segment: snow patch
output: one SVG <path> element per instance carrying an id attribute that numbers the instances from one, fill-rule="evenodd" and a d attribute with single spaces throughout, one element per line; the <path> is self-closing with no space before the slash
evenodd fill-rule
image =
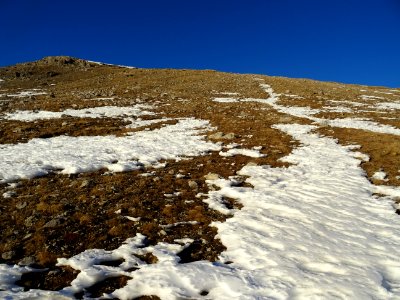
<path id="1" fill-rule="evenodd" d="M 323 119 L 316 119 L 315 121 L 320 123 L 323 122 L 328 125 L 334 127 L 359 129 L 366 130 L 378 133 L 391 134 L 396 135 L 400 135 L 400 129 L 389 125 L 386 125 L 371 121 L 363 119 L 355 118 L 345 118 L 341 119 L 335 119 L 331 120 Z"/>
<path id="2" fill-rule="evenodd" d="M 372 177 L 374 179 L 378 180 L 387 181 L 386 176 L 387 178 L 387 174 L 386 173 L 382 171 L 377 171 L 379 172 L 375 172 Z"/>
<path id="3" fill-rule="evenodd" d="M 359 97 L 363 100 L 367 100 L 365 101 L 371 100 L 375 100 L 386 99 L 383 97 L 368 95 L 362 95 Z"/>
<path id="4" fill-rule="evenodd" d="M 92 61 L 88 60 L 88 62 L 100 65 L 110 66 L 114 66 L 124 68 L 133 69 L 137 69 L 137 67 L 129 66 L 121 65 L 111 64 L 100 62 Z"/>
<path id="5" fill-rule="evenodd" d="M 226 157 L 238 155 L 242 155 L 250 157 L 255 158 L 265 157 L 265 155 L 260 153 L 259 150 L 253 149 L 242 149 L 234 148 L 229 150 L 225 152 L 222 151 L 218 153 L 220 154 L 218 155 Z"/>
<path id="6" fill-rule="evenodd" d="M 63 111 L 59 112 L 45 111 L 21 111 L 21 110 L 11 113 L 5 114 L 5 118 L 9 120 L 13 120 L 29 122 L 46 119 L 53 119 L 62 118 L 63 116 L 67 116 L 83 118 L 96 118 L 109 117 L 107 118 L 124 117 L 138 116 L 149 115 L 154 115 L 154 113 L 143 109 L 151 109 L 154 107 L 147 105 L 137 104 L 137 105 L 130 107 L 104 106 L 99 107 L 80 109 L 67 109 Z"/>
<path id="7" fill-rule="evenodd" d="M 183 119 L 174 125 L 168 125 L 162 128 L 151 131 L 136 132 L 131 135 L 123 137 L 108 136 L 76 137 L 61 136 L 47 139 L 32 139 L 28 143 L 11 145 L 12 144 L 0 145 L 0 183 L 13 181 L 22 178 L 31 178 L 45 175 L 51 172 L 58 171 L 64 174 L 70 174 L 95 171 L 104 168 L 114 172 L 119 172 L 140 169 L 144 166 L 158 167 L 160 160 L 179 160 L 185 157 L 203 155 L 210 151 L 221 151 L 221 146 L 204 140 L 204 136 L 199 135 L 210 129 L 207 121 L 192 119 Z"/>
<path id="8" fill-rule="evenodd" d="M 400 102 L 380 102 L 382 103 L 378 103 L 376 107 L 378 108 L 376 109 L 391 110 L 400 110 Z"/>
<path id="9" fill-rule="evenodd" d="M 39 95 L 44 95 L 48 93 L 42 91 L 39 89 L 32 89 L 30 90 L 22 91 L 16 94 L 9 94 L 6 96 L 11 97 L 22 98 L 27 97 Z"/>
<path id="10" fill-rule="evenodd" d="M 333 107 L 325 106 L 324 108 L 323 106 L 323 111 L 335 112 L 340 113 L 351 113 L 354 111 L 351 109 L 346 107 L 340 106 Z"/>

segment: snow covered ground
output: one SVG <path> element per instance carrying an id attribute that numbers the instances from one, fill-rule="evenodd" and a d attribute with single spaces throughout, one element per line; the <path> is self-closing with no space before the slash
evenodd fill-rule
<path id="1" fill-rule="evenodd" d="M 279 97 L 269 85 L 261 84 L 269 96 L 269 99 L 245 99 L 239 101 L 255 101 L 269 105 L 289 115 L 305 117 L 315 121 L 316 125 L 276 124 L 276 128 L 298 140 L 301 145 L 283 160 L 292 164 L 288 167 L 276 168 L 265 166 L 245 166 L 238 174 L 248 176 L 247 182 L 254 188 L 235 186 L 233 178 L 217 178 L 206 182 L 211 186 L 217 186 L 218 190 L 210 190 L 206 202 L 216 209 L 222 196 L 237 199 L 244 207 L 234 212 L 233 217 L 222 223 L 212 224 L 218 228 L 218 236 L 227 249 L 217 262 L 200 261 L 181 264 L 176 254 L 189 244 L 190 240 L 144 247 L 144 236 L 138 234 L 113 251 L 92 249 L 70 258 L 59 259 L 59 265 L 67 265 L 81 271 L 70 287 L 57 292 L 34 290 L 25 292 L 13 283 L 23 273 L 29 271 L 28 267 L 0 265 L 0 297 L 11 299 L 41 298 L 56 299 L 72 298 L 73 294 L 106 278 L 126 275 L 131 277 L 126 286 L 105 297 L 127 299 L 142 295 L 156 295 L 164 299 L 400 299 L 400 261 L 397 253 L 400 248 L 400 219 L 392 207 L 392 197 L 400 194 L 399 188 L 384 187 L 378 191 L 386 196 L 379 197 L 374 194 L 378 189 L 368 181 L 359 163 L 366 156 L 351 150 L 355 147 L 339 145 L 334 139 L 319 136 L 310 130 L 327 121 L 312 117 L 317 111 L 306 108 L 282 106 L 278 104 Z M 208 129 L 208 122 L 201 120 L 186 119 L 151 132 L 139 132 L 127 137 L 83 137 L 79 138 L 59 137 L 45 141 L 33 140 L 26 144 L 0 146 L 0 156 L 7 158 L 0 162 L 1 179 L 6 182 L 21 177 L 26 178 L 55 169 L 61 169 L 66 173 L 86 171 L 106 167 L 113 171 L 122 171 L 135 168 L 140 164 L 155 165 L 161 160 L 200 155 L 206 151 L 221 151 L 221 145 L 205 141 L 201 135 Z M 349 122 L 344 119 L 327 125 L 359 128 L 398 135 L 400 131 L 396 128 L 365 121 Z M 151 253 L 159 259 L 156 264 L 145 264 L 133 255 Z M 123 257 L 124 263 L 117 267 L 100 265 L 99 262 Z M 237 102 L 236 98 L 218 98 L 217 102 Z M 233 155 L 244 150 L 231 149 L 221 155 Z M 89 155 L 89 147 L 96 147 L 96 158 Z M 249 155 L 260 156 L 257 150 L 247 150 Z"/>
<path id="2" fill-rule="evenodd" d="M 216 151 L 222 148 L 218 145 L 205 141 L 199 134 L 207 128 L 209 122 L 195 119 L 184 119 L 173 125 L 169 125 L 157 130 L 137 132 L 125 137 L 108 136 L 80 137 L 61 136 L 48 139 L 32 139 L 28 143 L 0 145 L 0 183 L 9 182 L 23 178 L 23 179 L 46 175 L 50 172 L 59 171 L 64 174 L 71 174 L 95 171 L 103 168 L 116 172 L 135 170 L 150 166 L 157 167 L 160 160 L 179 160 L 185 157 L 201 155 L 209 151 Z"/>
<path id="3" fill-rule="evenodd" d="M 21 110 L 6 114 L 4 119 L 21 121 L 30 122 L 38 120 L 63 118 L 61 117 L 66 116 L 85 118 L 95 118 L 106 117 L 110 118 L 121 117 L 136 117 L 146 115 L 153 115 L 154 113 L 142 109 L 151 109 L 151 106 L 138 104 L 131 107 L 126 107 L 106 106 L 82 109 L 67 109 L 63 111 L 59 112 L 45 111 L 33 111 Z"/>

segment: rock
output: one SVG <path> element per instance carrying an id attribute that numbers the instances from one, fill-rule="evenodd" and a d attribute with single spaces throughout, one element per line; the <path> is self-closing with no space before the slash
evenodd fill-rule
<path id="1" fill-rule="evenodd" d="M 207 137 L 210 139 L 215 139 L 219 140 L 217 139 L 222 139 L 223 135 L 223 134 L 222 132 L 218 132 L 213 134 L 212 134 Z"/>
<path id="2" fill-rule="evenodd" d="M 13 197 L 17 195 L 17 193 L 13 191 L 8 191 L 2 194 L 3 198 L 5 198 L 5 199 Z"/>
<path id="3" fill-rule="evenodd" d="M 20 202 L 16 204 L 16 208 L 18 209 L 22 209 L 26 207 L 27 206 L 27 202 Z"/>
<path id="4" fill-rule="evenodd" d="M 80 188 L 83 188 L 89 185 L 90 183 L 90 181 L 88 180 L 83 180 L 80 186 Z"/>
<path id="5" fill-rule="evenodd" d="M 7 260 L 8 260 L 12 259 L 15 255 L 15 251 L 10 251 L 2 253 L 2 259 Z"/>
<path id="6" fill-rule="evenodd" d="M 257 166 L 257 163 L 256 163 L 252 161 L 251 161 L 245 165 L 249 167 L 256 166 Z"/>
<path id="7" fill-rule="evenodd" d="M 46 223 L 43 227 L 46 228 L 53 228 L 58 226 L 62 223 L 60 218 L 55 218 Z"/>
<path id="8" fill-rule="evenodd" d="M 24 223 L 26 227 L 32 227 L 34 222 L 35 217 L 33 215 L 29 217 L 25 220 L 25 221 Z"/>
<path id="9" fill-rule="evenodd" d="M 188 182 L 189 187 L 194 190 L 197 190 L 198 189 L 198 185 L 196 181 L 190 180 Z"/>
<path id="10" fill-rule="evenodd" d="M 30 238 L 32 235 L 31 233 L 27 233 L 29 234 L 25 235 L 23 239 L 25 240 Z"/>
<path id="11" fill-rule="evenodd" d="M 48 71 L 46 74 L 47 77 L 54 77 L 60 74 L 60 73 L 53 71 Z"/>
<path id="12" fill-rule="evenodd" d="M 233 139 L 237 136 L 233 133 L 229 133 L 225 135 L 224 134 L 223 139 Z"/>
<path id="13" fill-rule="evenodd" d="M 207 180 L 215 180 L 220 178 L 222 177 L 218 174 L 214 173 L 209 172 L 211 173 L 209 173 L 206 175 L 204 175 L 204 178 Z"/>
<path id="14" fill-rule="evenodd" d="M 168 174 L 173 175 L 174 175 L 175 171 L 174 170 L 170 170 L 169 169 Z"/>
<path id="15" fill-rule="evenodd" d="M 207 137 L 210 139 L 217 139 L 215 140 L 224 139 L 233 139 L 237 136 L 233 133 L 223 134 L 222 132 L 219 132 L 212 134 Z"/>
<path id="16" fill-rule="evenodd" d="M 48 276 L 55 276 L 61 273 L 62 273 L 61 269 L 54 269 L 56 270 L 52 270 L 48 272 Z"/>
<path id="17" fill-rule="evenodd" d="M 25 257 L 18 262 L 18 264 L 24 266 L 28 266 L 32 265 L 36 263 L 36 261 L 35 257 L 31 256 L 27 256 L 29 257 Z"/>

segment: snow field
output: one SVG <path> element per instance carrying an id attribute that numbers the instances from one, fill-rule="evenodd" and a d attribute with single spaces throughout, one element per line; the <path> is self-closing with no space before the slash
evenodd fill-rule
<path id="1" fill-rule="evenodd" d="M 30 122 L 38 120 L 49 119 L 53 119 L 62 118 L 63 116 L 67 116 L 85 118 L 97 118 L 106 117 L 110 118 L 123 117 L 136 117 L 146 115 L 154 115 L 154 113 L 142 109 L 151 109 L 152 107 L 148 105 L 137 104 L 131 107 L 127 107 L 107 106 L 90 108 L 80 109 L 67 109 L 63 111 L 59 112 L 45 111 L 21 111 L 21 110 L 11 113 L 5 114 L 4 118 L 10 120 Z"/>
<path id="2" fill-rule="evenodd" d="M 16 94 L 9 94 L 6 96 L 11 97 L 22 98 L 39 95 L 44 95 L 48 93 L 43 91 L 39 89 L 32 89 L 30 90 L 22 91 Z"/>
<path id="3" fill-rule="evenodd" d="M 116 172 L 135 170 L 147 166 L 156 166 L 160 160 L 179 160 L 185 157 L 203 155 L 209 151 L 221 151 L 221 146 L 204 140 L 201 135 L 208 127 L 208 121 L 192 119 L 183 119 L 174 125 L 170 125 L 151 131 L 140 131 L 124 137 L 106 136 L 91 136 L 76 137 L 62 136 L 46 139 L 33 139 L 24 144 L 10 144 L 0 145 L 0 182 L 2 183 L 45 175 L 54 171 L 59 171 L 64 174 L 70 174 L 95 171 L 103 168 Z"/>

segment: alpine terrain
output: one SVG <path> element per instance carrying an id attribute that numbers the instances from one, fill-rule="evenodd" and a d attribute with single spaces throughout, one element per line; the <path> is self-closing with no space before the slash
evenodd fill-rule
<path id="1" fill-rule="evenodd" d="M 0 299 L 339 299 L 400 299 L 400 89 L 257 75 L 232 74 L 208 70 L 139 69 L 58 56 L 0 68 Z"/>

